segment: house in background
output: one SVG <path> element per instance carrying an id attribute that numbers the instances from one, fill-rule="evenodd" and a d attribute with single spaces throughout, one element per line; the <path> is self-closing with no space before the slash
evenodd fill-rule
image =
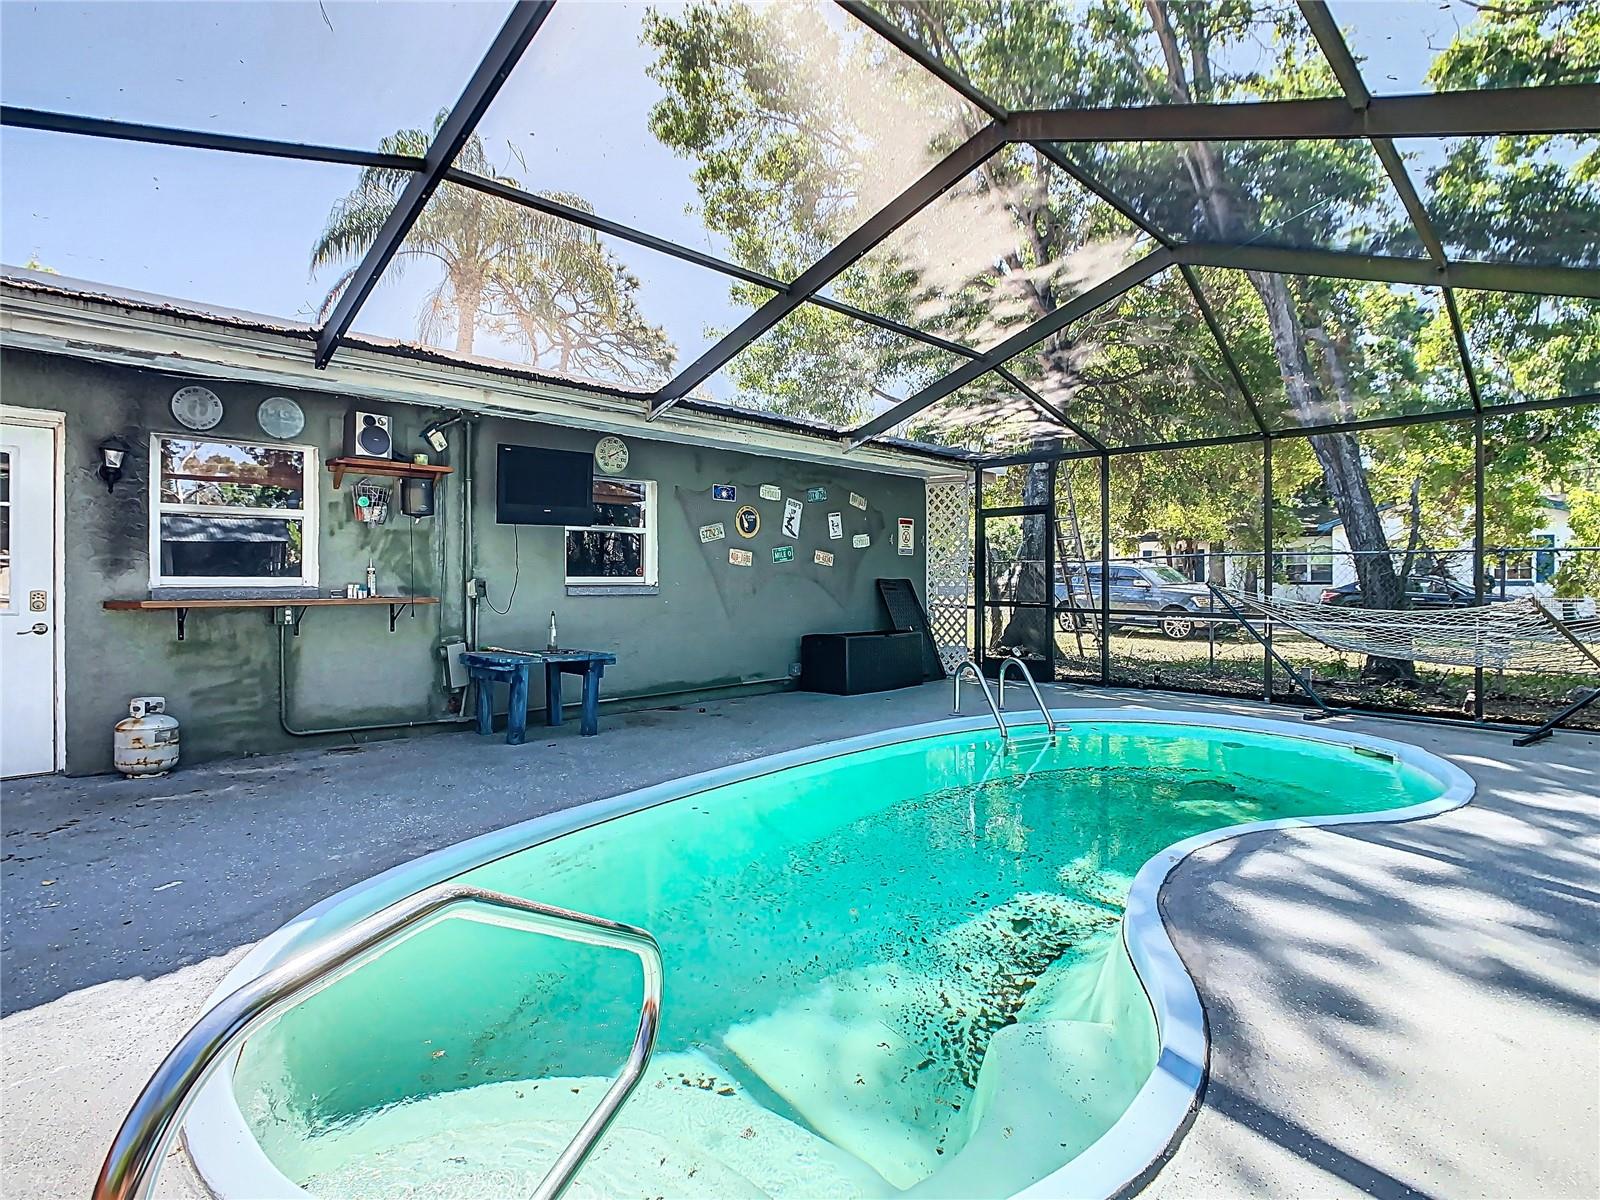
<path id="1" fill-rule="evenodd" d="M 1357 582 L 1356 560 L 1342 522 L 1331 505 L 1307 505 L 1299 510 L 1302 528 L 1300 536 L 1280 539 L 1274 549 L 1274 593 L 1281 596 L 1317 603 L 1324 591 Z M 1491 598 L 1554 594 L 1554 578 L 1563 560 L 1562 550 L 1574 545 L 1565 495 L 1552 492 L 1541 496 L 1534 531 L 1522 545 L 1485 548 L 1484 568 Z M 1149 531 L 1119 548 L 1118 557 L 1171 565 L 1191 579 L 1248 591 L 1258 589 L 1260 553 L 1229 549 L 1224 542 L 1169 541 L 1159 532 Z M 1411 572 L 1414 577 L 1442 575 L 1469 588 L 1472 584 L 1472 547 L 1469 539 L 1449 546 L 1421 546 Z M 1398 506 L 1382 509 L 1382 524 L 1395 557 L 1404 552 L 1408 532 L 1403 511 Z M 1463 515 L 1460 525 L 1470 527 L 1470 514 Z"/>
<path id="2" fill-rule="evenodd" d="M 1274 555 L 1275 593 L 1309 601 L 1318 601 L 1323 591 L 1356 582 L 1355 558 L 1342 522 L 1330 506 L 1313 506 L 1301 509 L 1302 535 L 1285 541 Z M 1546 493 L 1540 497 L 1534 532 L 1521 546 L 1485 548 L 1484 571 L 1493 595 L 1511 597 L 1530 594 L 1550 595 L 1563 548 L 1573 545 L 1567 502 L 1563 493 Z M 1450 546 L 1423 546 L 1413 567 L 1413 575 L 1443 575 L 1468 587 L 1472 587 L 1472 546 L 1470 540 Z M 1404 549 L 1408 530 L 1402 509 L 1391 507 L 1382 511 L 1382 523 L 1392 551 L 1398 556 Z M 1470 526 L 1470 514 L 1464 514 L 1461 525 Z"/>

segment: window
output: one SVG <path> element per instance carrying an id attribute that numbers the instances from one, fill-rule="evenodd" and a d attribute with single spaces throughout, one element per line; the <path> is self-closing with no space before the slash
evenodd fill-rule
<path id="1" fill-rule="evenodd" d="M 307 498 L 314 490 L 317 453 L 313 447 L 244 443 L 155 434 L 152 438 L 151 586 L 216 587 L 316 587 L 316 508 Z"/>
<path id="2" fill-rule="evenodd" d="M 1529 554 L 1502 554 L 1495 560 L 1493 572 L 1495 578 L 1513 582 L 1534 580 L 1534 556 Z"/>
<path id="3" fill-rule="evenodd" d="M 1160 581 L 1166 583 L 1187 584 L 1194 581 L 1177 569 L 1166 565 L 1157 564 L 1146 567 L 1146 571 Z"/>
<path id="4" fill-rule="evenodd" d="M 652 482 L 597 478 L 594 483 L 594 513 L 588 525 L 566 527 L 566 583 L 577 585 L 654 586 L 657 582 L 657 563 L 655 499 L 656 485 Z"/>
<path id="5" fill-rule="evenodd" d="M 11 580 L 10 557 L 10 521 L 11 513 L 10 496 L 11 456 L 9 451 L 0 451 L 0 607 L 8 607 L 10 602 Z"/>
<path id="6" fill-rule="evenodd" d="M 1333 557 L 1330 549 L 1305 548 L 1276 556 L 1279 576 L 1289 583 L 1302 584 L 1330 584 L 1333 580 Z"/>

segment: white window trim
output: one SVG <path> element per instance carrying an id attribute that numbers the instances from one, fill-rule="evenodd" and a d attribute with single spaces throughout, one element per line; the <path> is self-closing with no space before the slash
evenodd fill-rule
<path id="1" fill-rule="evenodd" d="M 563 559 L 564 581 L 567 586 L 592 586 L 653 588 L 658 586 L 658 546 L 659 538 L 657 506 L 657 486 L 656 481 L 605 477 L 606 482 L 643 487 L 645 522 L 643 529 L 606 525 L 570 525 L 563 528 Z M 566 535 L 572 532 L 599 532 L 606 533 L 629 532 L 643 535 L 645 574 L 641 577 L 605 576 L 582 576 L 566 574 Z"/>
<path id="2" fill-rule="evenodd" d="M 315 446 L 274 442 L 269 443 L 193 431 L 157 431 L 150 435 L 148 486 L 150 587 L 155 588 L 175 587 L 204 589 L 247 588 L 277 589 L 318 586 L 318 513 L 319 453 Z M 159 447 L 162 438 L 195 441 L 204 441 L 298 452 L 303 455 L 305 483 L 301 509 L 267 509 L 236 506 L 165 503 L 161 500 L 161 465 Z M 163 514 L 214 516 L 242 516 L 301 520 L 302 524 L 302 569 L 299 577 L 209 576 L 162 575 L 161 566 L 160 523 Z"/>
<path id="3" fill-rule="evenodd" d="M 1298 585 L 1327 585 L 1333 583 L 1334 557 L 1331 545 L 1326 542 L 1304 542 L 1289 546 L 1278 552 L 1279 561 L 1285 578 L 1288 582 Z M 1297 571 L 1301 577 L 1297 579 L 1295 575 Z M 1324 574 L 1326 578 L 1317 577 Z"/>
<path id="4" fill-rule="evenodd" d="M 1535 553 L 1526 553 L 1507 555 L 1503 560 L 1496 558 L 1492 568 L 1494 579 L 1499 580 L 1503 578 L 1507 583 L 1532 582 L 1535 576 L 1536 558 Z"/>

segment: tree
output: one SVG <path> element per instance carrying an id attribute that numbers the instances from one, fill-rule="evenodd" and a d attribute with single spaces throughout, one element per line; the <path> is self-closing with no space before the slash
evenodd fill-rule
<path id="1" fill-rule="evenodd" d="M 472 355 L 479 330 L 486 328 L 521 346 L 533 365 L 571 375 L 639 385 L 661 381 L 670 372 L 677 352 L 663 330 L 645 321 L 636 301 L 638 282 L 606 249 L 595 233 L 572 223 L 463 186 L 446 183 L 436 191 L 384 273 L 394 279 L 411 263 L 430 262 L 442 269 L 439 281 L 429 290 L 417 324 L 420 338 L 437 343 L 454 330 L 454 350 Z M 311 270 L 349 263 L 330 289 L 320 311 L 324 318 L 347 286 L 412 173 L 388 168 L 365 168 L 353 190 L 337 203 L 311 254 Z M 465 144 L 455 164 L 465 170 L 521 186 L 490 165 L 481 139 L 476 134 Z M 408 128 L 383 139 L 381 152 L 423 157 L 433 137 L 428 131 Z M 584 198 L 556 192 L 545 197 L 590 212 Z M 447 115 L 439 113 L 434 132 Z"/>
<path id="2" fill-rule="evenodd" d="M 638 279 L 608 254 L 595 236 L 563 220 L 519 208 L 520 241 L 515 251 L 494 269 L 489 320 L 528 348 L 531 360 L 565 375 L 611 380 L 642 386 L 665 380 L 674 365 L 677 351 L 662 329 L 646 322 L 637 302 Z M 592 211 L 583 197 L 556 192 L 549 197 L 585 211 Z"/>
<path id="3" fill-rule="evenodd" d="M 840 78 L 864 78 L 866 93 L 840 104 L 837 80 L 796 75 L 785 56 L 794 32 L 768 10 L 708 3 L 645 21 L 644 37 L 658 52 L 652 73 L 667 93 L 651 120 L 657 138 L 695 162 L 704 218 L 748 265 L 791 275 L 832 244 L 865 201 L 864 170 L 840 149 L 868 141 L 915 85 L 877 58 L 883 44 L 826 23 L 807 32 Z M 879 3 L 879 12 L 962 76 L 1009 109 L 1211 102 L 1337 95 L 1339 86 L 1295 7 L 1247 0 L 1050 3 L 944 0 L 938 3 Z M 835 296 L 980 350 L 1053 310 L 1142 251 L 1133 226 L 1033 147 L 1007 147 L 835 281 Z M 1255 272 L 1198 271 L 1267 423 L 1309 426 L 1469 405 L 1459 361 L 1437 337 L 1449 322 L 1437 291 Z M 1166 234 L 1182 239 L 1424 254 L 1370 145 L 1355 140 L 1073 145 L 1061 148 Z M 1007 365 L 1111 446 L 1254 431 L 1254 421 L 1180 274 L 1172 269 L 1053 335 Z M 1462 493 L 1423 452 L 1443 430 L 1373 437 L 1342 430 L 1275 442 L 1274 463 L 1298 492 L 1315 491 L 1335 506 L 1351 542 L 1367 603 L 1402 608 L 1413 553 L 1430 531 L 1460 520 Z M 740 387 L 785 410 L 846 423 L 878 410 L 953 366 L 943 352 L 807 306 L 732 363 Z M 1491 7 L 1440 60 L 1456 86 L 1474 86 L 1523 71 L 1543 80 L 1594 43 L 1593 20 L 1568 2 L 1550 17 Z M 1249 513 L 1261 450 L 1249 445 L 1210 455 L 1220 486 L 1200 487 L 1184 455 L 1144 456 L 1135 497 L 1114 519 L 1190 523 L 1189 535 L 1223 529 L 1240 545 L 1261 532 L 1222 508 Z M 990 452 L 1070 444 L 1059 430 L 1043 431 L 1005 386 L 989 380 L 918 415 L 903 429 Z M 1527 153 L 1558 154 L 1522 139 L 1471 168 L 1468 141 L 1447 151 L 1438 187 L 1455 197 L 1440 210 L 1467 219 L 1486 174 L 1503 175 L 1507 204 L 1552 183 L 1551 172 L 1511 169 Z M 929 156 L 953 145 L 987 118 L 959 105 L 950 121 L 915 127 Z M 1516 329 L 1496 330 L 1486 297 L 1477 337 L 1492 335 L 1551 374 L 1561 363 Z M 1047 467 L 1010 473 L 1011 503 L 1050 504 Z M 1410 514 L 1399 552 L 1388 543 L 1382 512 L 1397 503 Z M 1022 525 L 1017 560 L 1043 560 L 1043 531 Z M 1517 214 L 1511 207 L 1479 242 L 1507 243 Z M 1410 676 L 1409 662 L 1374 660 L 1375 678 Z M 1592 328 L 1568 305 L 1561 318 L 1581 337 Z M 1572 236 L 1597 226 L 1580 214 Z"/>

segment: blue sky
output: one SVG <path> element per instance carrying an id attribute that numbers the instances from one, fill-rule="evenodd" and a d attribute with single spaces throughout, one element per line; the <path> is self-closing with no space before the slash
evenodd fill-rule
<path id="1" fill-rule="evenodd" d="M 5 3 L 0 3 L 0 91 L 6 103 L 180 126 L 367 148 L 399 126 L 428 126 L 437 110 L 453 101 L 509 9 L 504 0 L 458 3 L 328 0 L 324 6 L 302 2 Z M 311 320 L 330 280 L 308 277 L 308 249 L 334 203 L 357 179 L 354 168 L 6 130 L 0 143 L 0 258 L 15 265 L 33 257 L 64 274 L 279 316 Z M 637 43 L 642 4 L 561 0 L 480 126 L 490 152 L 531 189 L 578 192 L 601 214 L 694 247 L 725 254 L 727 248 L 686 211 L 696 202 L 689 164 L 653 141 L 645 120 L 660 91 L 643 73 L 651 53 Z M 1332 6 L 1358 55 L 1370 56 L 1369 82 L 1375 92 L 1420 91 L 1427 64 L 1473 11 L 1454 0 L 1337 0 Z M 665 325 L 685 364 L 709 343 L 703 329 L 737 323 L 723 277 L 640 248 L 617 243 L 612 248 L 641 281 L 640 302 L 648 318 Z M 415 339 L 418 301 L 432 280 L 421 268 L 373 293 L 356 329 L 394 338 Z M 513 355 L 480 337 L 479 353 Z M 508 140 L 521 150 L 522 163 L 505 153 Z M 827 63 L 816 63 L 819 85 L 827 82 Z"/>

